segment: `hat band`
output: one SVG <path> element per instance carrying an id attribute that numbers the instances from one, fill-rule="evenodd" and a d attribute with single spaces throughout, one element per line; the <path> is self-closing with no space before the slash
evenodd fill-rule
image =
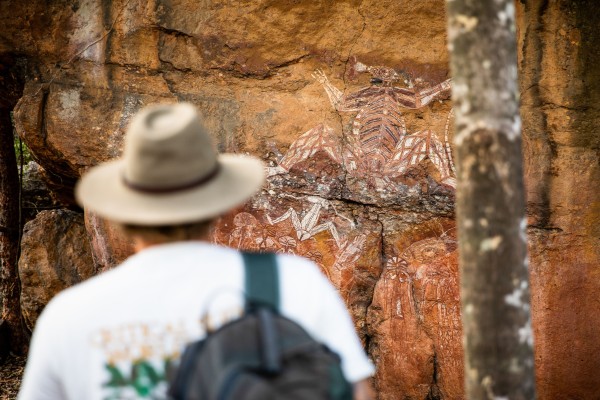
<path id="1" fill-rule="evenodd" d="M 137 192 L 153 194 L 165 194 L 178 192 L 202 186 L 208 183 L 217 176 L 221 168 L 219 163 L 217 162 L 214 168 L 211 172 L 197 180 L 181 185 L 169 187 L 150 187 L 133 183 L 127 180 L 127 179 L 123 174 L 122 180 L 125 186 Z"/>

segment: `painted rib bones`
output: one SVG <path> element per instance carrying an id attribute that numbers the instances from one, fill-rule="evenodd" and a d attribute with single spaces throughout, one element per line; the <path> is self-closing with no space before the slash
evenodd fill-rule
<path id="1" fill-rule="evenodd" d="M 390 186 L 389 179 L 403 175 L 411 168 L 428 158 L 440 173 L 441 183 L 455 189 L 456 184 L 453 161 L 448 140 L 448 123 L 445 130 L 444 144 L 431 129 L 412 133 L 408 133 L 402 113 L 402 109 L 418 109 L 426 106 L 439 95 L 451 89 L 450 79 L 432 87 L 421 90 L 397 87 L 392 85 L 401 78 L 396 71 L 387 67 L 369 67 L 357 62 L 356 70 L 360 72 L 366 71 L 372 75 L 371 85 L 352 94 L 345 95 L 331 83 L 322 70 L 316 70 L 312 76 L 323 86 L 333 107 L 339 112 L 357 113 L 353 120 L 352 129 L 343 145 L 332 128 L 324 124 L 320 124 L 300 136 L 290 147 L 287 152 L 279 161 L 278 166 L 269 168 L 269 176 L 287 172 L 297 164 L 310 158 L 320 151 L 326 152 L 334 162 L 344 166 L 348 173 L 355 176 L 365 176 L 374 181 L 376 187 Z"/>

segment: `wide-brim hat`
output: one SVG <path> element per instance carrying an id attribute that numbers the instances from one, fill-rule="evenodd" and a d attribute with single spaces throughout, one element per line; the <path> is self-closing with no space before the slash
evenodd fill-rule
<path id="1" fill-rule="evenodd" d="M 126 133 L 123 156 L 119 159 L 92 167 L 78 182 L 75 192 L 78 203 L 87 209 L 106 219 L 121 223 L 148 226 L 173 225 L 204 221 L 219 216 L 245 202 L 260 189 L 264 180 L 264 168 L 262 162 L 255 157 L 231 154 L 217 154 L 210 137 L 201 122 L 195 107 L 186 103 L 151 106 L 140 111 L 132 120 Z"/>

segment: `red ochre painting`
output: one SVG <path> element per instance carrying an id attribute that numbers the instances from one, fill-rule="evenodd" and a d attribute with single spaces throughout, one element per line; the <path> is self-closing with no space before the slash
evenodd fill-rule
<path id="1" fill-rule="evenodd" d="M 427 107 L 437 95 L 445 93 L 451 83 L 447 81 L 419 90 L 393 87 L 396 72 L 389 68 L 360 66 L 356 68 L 372 74 L 372 86 L 345 95 L 335 88 L 320 70 L 314 74 L 324 88 L 337 112 L 350 113 L 351 132 L 335 132 L 333 128 L 321 123 L 301 136 L 266 170 L 269 176 L 262 192 L 245 205 L 222 217 L 216 225 L 213 234 L 214 243 L 241 249 L 296 254 L 313 260 L 340 292 L 350 311 L 364 345 L 377 367 L 376 383 L 380 400 L 395 399 L 400 392 L 407 398 L 462 398 L 463 377 L 457 255 L 455 225 L 452 215 L 454 169 L 449 144 L 449 112 L 437 119 L 445 121 L 442 138 L 432 129 L 412 132 L 401 113 L 403 109 Z M 96 269 L 102 270 L 111 268 L 131 252 L 131 244 L 126 243 L 93 215 L 86 215 L 86 223 L 92 232 Z M 442 201 L 425 208 L 434 194 L 422 187 L 431 187 L 432 176 L 414 172 L 428 162 L 442 196 Z M 370 201 L 360 202 L 353 200 L 358 192 Z"/>
<path id="2" fill-rule="evenodd" d="M 249 203 L 221 219 L 214 230 L 214 241 L 219 244 L 248 250 L 298 254 L 314 261 L 340 292 L 351 312 L 362 340 L 378 367 L 377 384 L 381 399 L 403 392 L 410 398 L 424 398 L 438 394 L 450 398 L 461 398 L 463 382 L 458 267 L 454 221 L 445 214 L 411 208 L 405 204 L 398 204 L 399 212 L 350 201 L 354 191 L 368 192 L 371 198 L 393 198 L 400 203 L 404 192 L 415 192 L 417 201 L 422 202 L 431 194 L 421 188 L 433 177 L 410 173 L 427 161 L 442 192 L 454 194 L 455 173 L 448 136 L 451 116 L 446 112 L 441 136 L 431 128 L 410 132 L 402 112 L 428 107 L 439 96 L 448 94 L 451 84 L 450 79 L 418 90 L 393 86 L 401 76 L 389 67 L 370 67 L 357 63 L 354 68 L 357 72 L 371 73 L 371 85 L 348 94 L 341 93 L 321 70 L 314 71 L 313 77 L 322 85 L 336 113 L 350 113 L 349 132 L 337 132 L 325 123 L 320 123 L 297 138 L 267 169 L 266 189 Z M 312 181 L 314 185 L 305 185 L 299 180 Z"/>
<path id="3" fill-rule="evenodd" d="M 385 393 L 409 393 L 416 398 L 424 399 L 438 391 L 444 398 L 453 399 L 461 398 L 463 391 L 463 372 L 461 338 L 461 330 L 457 248 L 454 221 L 447 218 L 435 218 L 407 229 L 397 230 L 394 226 L 389 227 L 390 232 L 385 239 L 385 249 L 386 257 L 384 270 L 376 285 L 373 300 L 368 312 L 369 332 L 372 338 L 370 349 L 370 354 L 380 367 L 377 374 L 380 390 Z"/>

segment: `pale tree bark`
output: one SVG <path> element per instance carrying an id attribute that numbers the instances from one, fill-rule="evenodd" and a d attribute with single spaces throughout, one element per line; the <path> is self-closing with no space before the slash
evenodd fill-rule
<path id="1" fill-rule="evenodd" d="M 519 114 L 514 0 L 447 0 L 448 14 L 448 35 L 453 81 L 453 97 L 456 120 L 455 138 L 457 177 L 456 207 L 459 241 L 463 327 L 464 331 L 466 392 L 469 399 L 518 400 L 535 398 L 533 346 L 530 312 L 525 206 L 522 171 L 520 118 Z"/>
<path id="2" fill-rule="evenodd" d="M 20 287 L 17 267 L 18 257 L 18 245 L 20 233 L 19 202 L 19 192 L 20 188 L 14 144 L 13 129 L 10 113 L 22 92 L 22 86 L 15 74 L 10 68 L 13 60 L 2 57 L 0 61 L 0 91 L 2 95 L 0 102 L 0 298 L 2 329 L 7 336 L 0 344 L 0 353 L 11 351 L 18 354 L 24 353 L 27 345 L 27 337 L 22 322 L 20 304 Z"/>

